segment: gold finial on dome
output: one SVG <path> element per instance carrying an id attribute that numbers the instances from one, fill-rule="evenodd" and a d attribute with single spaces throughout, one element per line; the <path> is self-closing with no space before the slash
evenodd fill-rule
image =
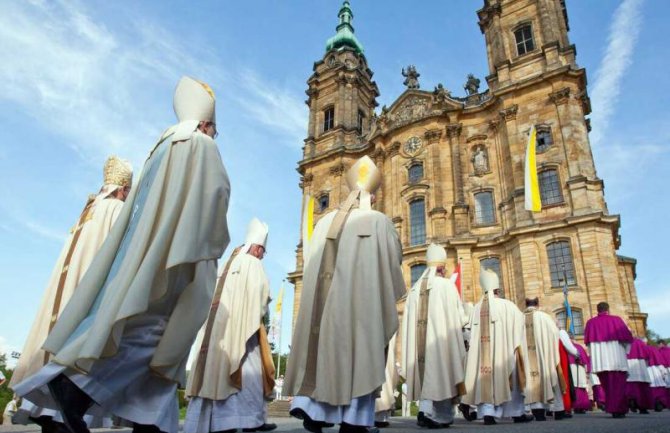
<path id="1" fill-rule="evenodd" d="M 113 155 L 108 158 L 104 166 L 103 175 L 104 173 L 104 184 L 106 185 L 110 184 L 122 186 L 130 186 L 132 182 L 132 167 L 129 162 L 119 158 Z"/>

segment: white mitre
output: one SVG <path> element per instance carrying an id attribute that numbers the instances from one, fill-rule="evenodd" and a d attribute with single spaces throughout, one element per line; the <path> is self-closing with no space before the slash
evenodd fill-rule
<path id="1" fill-rule="evenodd" d="M 367 156 L 362 156 L 348 171 L 346 177 L 347 183 L 351 191 L 360 191 L 360 209 L 367 210 L 371 209 L 370 195 L 378 189 L 381 184 L 381 172 L 376 166 L 372 159 Z"/>
<path id="2" fill-rule="evenodd" d="M 201 121 L 216 123 L 215 108 L 215 94 L 209 85 L 205 83 L 190 77 L 185 76 L 180 79 L 175 90 L 173 100 L 173 108 L 179 122 L 167 130 L 163 135 L 163 138 L 170 134 L 173 134 L 172 141 L 180 141 L 188 139 Z"/>
<path id="3" fill-rule="evenodd" d="M 427 253 L 426 258 L 428 267 L 434 267 L 445 266 L 447 258 L 447 253 L 445 248 L 437 244 L 430 244 L 427 249 Z"/>
<path id="4" fill-rule="evenodd" d="M 268 234 L 269 230 L 268 225 L 262 222 L 257 218 L 254 217 L 250 222 L 248 226 L 247 232 L 244 244 L 241 251 L 247 252 L 251 246 L 255 244 L 260 245 L 266 248 Z"/>
<path id="5" fill-rule="evenodd" d="M 485 294 L 486 294 L 500 288 L 499 279 L 498 275 L 490 269 L 482 269 L 480 272 L 480 284 Z"/>

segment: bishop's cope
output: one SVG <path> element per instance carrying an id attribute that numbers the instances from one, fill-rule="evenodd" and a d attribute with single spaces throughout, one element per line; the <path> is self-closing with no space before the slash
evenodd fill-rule
<path id="1" fill-rule="evenodd" d="M 205 327 L 195 346 L 199 351 L 191 369 L 185 393 L 190 398 L 183 430 L 187 433 L 233 432 L 240 428 L 266 431 L 274 429 L 276 425 L 266 423 L 267 413 L 265 399 L 273 394 L 275 370 L 265 328 L 262 322 L 269 302 L 269 282 L 262 263 L 267 243 L 268 226 L 254 217 L 249 224 L 244 244 L 234 250 L 224 267 L 218 281 Z"/>
<path id="2" fill-rule="evenodd" d="M 128 162 L 112 155 L 107 160 L 103 168 L 103 185 L 97 194 L 89 196 L 76 223 L 72 228 L 61 251 L 46 288 L 40 306 L 9 384 L 11 388 L 38 371 L 50 360 L 51 354 L 40 348 L 73 294 L 75 289 L 110 232 L 121 211 L 132 184 L 132 167 Z M 26 424 L 31 419 L 42 426 L 47 432 L 54 426 L 53 421 L 60 422 L 60 415 L 55 410 L 37 406 L 24 398 L 21 406 L 13 418 L 14 423 Z M 111 419 L 88 416 L 85 421 L 89 427 L 111 427 Z"/>
<path id="3" fill-rule="evenodd" d="M 347 173 L 347 182 L 351 192 L 339 209 L 323 216 L 316 225 L 311 239 L 303 239 L 304 261 L 303 288 L 284 385 L 287 394 L 295 396 L 291 408 L 291 415 L 303 419 L 303 426 L 310 432 L 320 432 L 323 427 L 339 423 L 341 432 L 363 432 L 374 423 L 375 399 L 385 379 L 386 352 L 391 339 L 398 328 L 397 300 L 406 292 L 401 270 L 402 250 L 394 225 L 385 214 L 371 209 L 371 195 L 381 184 L 381 176 L 373 161 L 367 156 L 358 160 Z"/>
<path id="4" fill-rule="evenodd" d="M 483 269 L 480 273 L 480 284 L 484 293 L 483 298 L 475 305 L 468 325 L 470 329 L 470 342 L 466 365 L 465 381 L 466 393 L 462 400 L 464 404 L 477 407 L 478 415 L 484 417 L 485 424 L 496 424 L 495 418 L 508 417 L 522 417 L 525 421 L 523 391 L 528 381 L 527 357 L 524 315 L 513 302 L 499 297 L 500 287 L 498 274 L 489 269 Z"/>
<path id="5" fill-rule="evenodd" d="M 15 392 L 34 404 L 60 411 L 67 429 L 72 433 L 89 433 L 83 419 L 84 414 L 111 414 L 131 422 L 135 432 L 177 432 L 179 413 L 176 392 L 177 386 L 184 383 L 185 367 L 191 346 L 208 313 L 216 281 L 217 261 L 229 242 L 226 216 L 230 192 L 229 180 L 213 137 L 216 133 L 214 93 L 208 85 L 184 76 L 178 84 L 174 96 L 174 109 L 179 122 L 166 130 L 150 152 L 137 187 L 133 188 L 114 226 L 43 345 L 43 349 L 52 355 L 51 361 L 34 374 L 15 386 Z"/>
<path id="6" fill-rule="evenodd" d="M 465 373 L 464 366 L 466 353 L 462 329 L 468 322 L 456 285 L 449 279 L 445 278 L 445 270 L 447 255 L 446 250 L 441 246 L 432 243 L 427 250 L 427 268 L 408 293 L 404 308 L 402 328 L 402 366 L 401 371 L 407 385 L 407 398 L 412 401 L 419 400 L 418 425 L 432 428 L 443 428 L 454 422 L 454 405 L 465 392 Z"/>

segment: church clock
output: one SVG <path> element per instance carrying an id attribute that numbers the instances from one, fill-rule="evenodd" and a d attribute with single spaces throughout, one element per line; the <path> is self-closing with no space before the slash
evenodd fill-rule
<path id="1" fill-rule="evenodd" d="M 405 144 L 404 147 L 405 152 L 409 155 L 413 155 L 415 154 L 421 149 L 422 143 L 421 139 L 419 137 L 413 136 L 408 139 Z"/>

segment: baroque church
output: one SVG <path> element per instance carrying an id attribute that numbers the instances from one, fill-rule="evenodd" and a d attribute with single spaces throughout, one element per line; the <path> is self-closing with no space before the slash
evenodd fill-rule
<path id="1" fill-rule="evenodd" d="M 315 197 L 315 220 L 335 208 L 350 193 L 343 175 L 360 156 L 369 155 L 384 175 L 374 208 L 392 219 L 403 245 L 403 269 L 408 289 L 425 269 L 426 247 L 432 242 L 444 245 L 449 255 L 448 274 L 460 263 L 463 301 L 476 303 L 483 295 L 477 278 L 482 267 L 497 271 L 505 296 L 523 309 L 525 298 L 539 297 L 542 309 L 555 315 L 563 327 L 566 320 L 563 289 L 567 285 L 577 338 L 582 334 L 585 321 L 596 314 L 596 303 L 608 301 L 612 313 L 625 318 L 635 335 L 645 335 L 647 314 L 640 311 L 635 284 L 636 260 L 618 255 L 620 216 L 607 211 L 603 181 L 597 174 L 588 136 L 590 107 L 585 70 L 576 64 L 576 49 L 568 39 L 568 18 L 564 0 L 483 0 L 483 7 L 477 11 L 478 24 L 485 39 L 488 62 L 487 90 L 480 91 L 480 81 L 470 74 L 463 97 L 454 96 L 440 84 L 433 90 L 420 90 L 416 68 L 410 65 L 402 71 L 407 89 L 389 106 L 376 111 L 379 90 L 352 25 L 353 14 L 348 0 L 343 2 L 335 35 L 328 40 L 323 58 L 316 61 L 306 89 L 309 120 L 302 161 L 297 164 L 304 196 Z M 537 131 L 537 166 L 543 211 L 534 214 L 524 209 L 524 160 L 529 131 L 534 125 Z M 295 287 L 293 319 L 297 315 L 302 287 L 302 244 L 297 245 L 297 270 L 288 276 Z"/>

